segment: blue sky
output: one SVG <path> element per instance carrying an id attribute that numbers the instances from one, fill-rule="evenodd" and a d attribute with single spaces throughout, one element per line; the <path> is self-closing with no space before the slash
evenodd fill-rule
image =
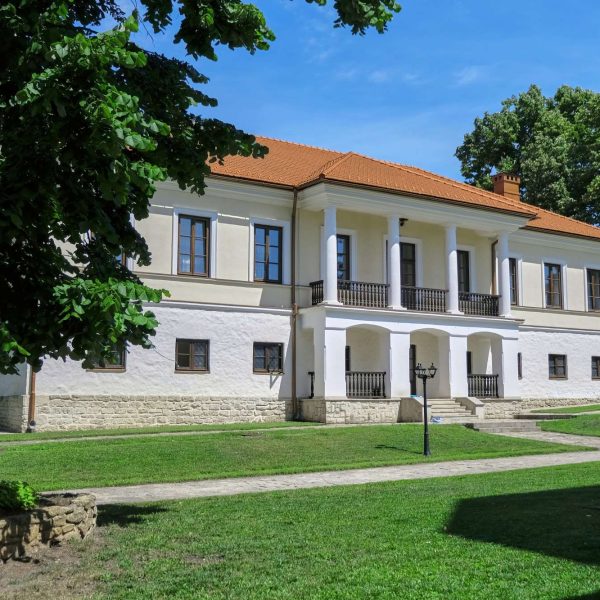
<path id="1" fill-rule="evenodd" d="M 478 115 L 499 110 L 501 100 L 538 83 L 548 96 L 563 84 L 600 90 L 600 3 L 596 0 L 493 0 L 400 0 L 404 10 L 396 16 L 387 33 L 353 37 L 348 29 L 333 29 L 334 10 L 295 0 L 261 0 L 257 2 L 277 36 L 271 50 L 250 55 L 241 50 L 219 49 L 219 62 L 201 61 L 196 66 L 212 80 L 203 90 L 219 100 L 219 107 L 202 114 L 229 121 L 249 132 L 344 151 L 351 150 L 379 158 L 414 165 L 460 179 L 460 168 L 453 152 Z M 173 53 L 168 40 L 154 37 L 143 42 L 151 49 Z"/>

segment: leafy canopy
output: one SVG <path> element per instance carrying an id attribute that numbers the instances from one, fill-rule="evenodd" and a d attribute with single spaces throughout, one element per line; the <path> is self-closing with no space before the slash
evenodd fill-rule
<path id="1" fill-rule="evenodd" d="M 468 182 L 486 189 L 493 189 L 492 176 L 493 170 L 511 172 L 521 176 L 522 194 L 526 202 L 596 225 L 600 225 L 600 94 L 586 89 L 561 86 L 553 97 L 544 97 L 539 87 L 533 85 L 528 91 L 504 100 L 501 111 L 476 118 L 473 131 L 465 135 L 463 144 L 457 148 L 456 155 L 462 163 L 462 173 Z"/>
<path id="2" fill-rule="evenodd" d="M 192 64 L 138 48 L 132 37 L 141 20 L 156 33 L 164 33 L 178 11 L 181 16 L 172 42 L 183 45 L 191 58 L 215 60 L 218 45 L 250 51 L 267 50 L 274 37 L 258 7 L 235 0 L 140 0 L 141 14 L 124 15 L 117 0 L 11 0 L 0 6 L 0 372 L 14 372 L 25 359 L 39 370 L 43 357 L 80 359 L 87 368 L 129 343 L 149 348 L 158 323 L 145 304 L 159 301 L 167 292 L 146 287 L 118 257 L 124 255 L 141 267 L 150 263 L 148 247 L 131 222 L 146 219 L 156 182 L 171 179 L 183 187 L 202 194 L 210 163 L 231 155 L 262 157 L 268 150 L 235 126 L 197 114 L 218 103 L 198 88 L 208 81 Z M 394 0 L 334 0 L 336 27 L 348 26 L 354 34 L 364 34 L 370 27 L 382 33 L 399 6 Z M 327 0 L 306 0 L 324 6 Z"/>

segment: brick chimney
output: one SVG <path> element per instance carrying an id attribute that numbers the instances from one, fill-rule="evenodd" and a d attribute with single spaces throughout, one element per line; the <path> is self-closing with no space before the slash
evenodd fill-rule
<path id="1" fill-rule="evenodd" d="M 519 201 L 521 200 L 520 193 L 520 176 L 508 173 L 499 173 L 493 176 L 494 188 L 494 193 L 504 196 L 512 200 Z"/>

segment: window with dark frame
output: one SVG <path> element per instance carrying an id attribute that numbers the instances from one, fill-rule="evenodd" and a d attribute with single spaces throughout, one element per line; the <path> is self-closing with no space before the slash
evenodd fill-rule
<path id="1" fill-rule="evenodd" d="M 401 254 L 401 286 L 416 287 L 416 245 L 412 243 L 402 242 L 400 246 Z"/>
<path id="2" fill-rule="evenodd" d="M 176 339 L 176 358 L 175 371 L 198 372 L 209 372 L 209 340 L 185 339 Z"/>
<path id="3" fill-rule="evenodd" d="M 560 354 L 548 354 L 549 372 L 549 378 L 554 379 L 567 379 L 567 356 Z"/>
<path id="4" fill-rule="evenodd" d="M 519 296 L 518 273 L 518 264 L 516 258 L 509 258 L 510 289 L 510 297 L 511 305 L 515 306 L 519 304 Z"/>
<path id="5" fill-rule="evenodd" d="M 273 283 L 282 283 L 282 263 L 283 227 L 256 224 L 254 232 L 254 280 Z"/>
<path id="6" fill-rule="evenodd" d="M 562 270 L 561 265 L 544 263 L 545 288 L 546 306 L 554 308 L 562 308 L 563 304 L 562 297 Z"/>
<path id="7" fill-rule="evenodd" d="M 92 366 L 92 370 L 124 371 L 126 367 L 126 354 L 125 349 L 119 349 L 115 348 L 110 351 L 109 357 L 100 360 Z"/>
<path id="8" fill-rule="evenodd" d="M 471 283 L 470 280 L 470 255 L 469 251 L 463 250 L 457 250 L 458 276 L 458 284 L 459 292 L 470 292 Z"/>
<path id="9" fill-rule="evenodd" d="M 594 269 L 587 269 L 588 307 L 588 311 L 600 311 L 600 270 Z"/>
<path id="10" fill-rule="evenodd" d="M 206 218 L 180 215 L 179 220 L 178 249 L 178 274 L 192 275 L 206 277 L 210 277 L 209 256 L 210 219 Z"/>
<path id="11" fill-rule="evenodd" d="M 591 359 L 592 375 L 592 379 L 600 379 L 600 356 L 592 356 Z"/>
<path id="12" fill-rule="evenodd" d="M 351 261 L 350 250 L 350 236 L 338 234 L 337 237 L 337 276 L 338 280 L 344 280 L 349 281 L 351 278 L 350 259 Z"/>
<path id="13" fill-rule="evenodd" d="M 522 353 L 518 351 L 517 357 L 517 361 L 518 379 L 522 379 L 523 376 L 522 371 Z"/>
<path id="14" fill-rule="evenodd" d="M 283 343 L 277 343 L 255 342 L 253 348 L 253 371 L 256 373 L 283 373 Z"/>

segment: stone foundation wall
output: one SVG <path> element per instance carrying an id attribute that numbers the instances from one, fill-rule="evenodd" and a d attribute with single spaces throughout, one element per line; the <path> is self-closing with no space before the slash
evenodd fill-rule
<path id="1" fill-rule="evenodd" d="M 391 423 L 400 422 L 400 407 L 402 401 L 398 399 L 390 400 L 354 400 L 350 399 L 334 400 L 314 399 L 300 399 L 302 419 L 309 421 L 313 421 L 331 424 Z"/>
<path id="2" fill-rule="evenodd" d="M 535 398 L 522 398 L 524 399 L 508 400 L 499 399 L 489 400 L 483 400 L 484 406 L 484 415 L 486 419 L 512 418 L 515 415 L 532 409 L 568 406 L 587 404 L 593 402 L 593 399 L 585 398 L 549 398 L 545 399 Z"/>
<path id="3" fill-rule="evenodd" d="M 0 430 L 20 432 L 25 430 L 27 426 L 28 397 L 21 395 L 15 395 L 13 396 L 4 396 L 0 397 Z"/>
<path id="4" fill-rule="evenodd" d="M 265 422 L 285 420 L 287 400 L 276 398 L 176 396 L 124 396 L 102 395 L 87 396 L 63 395 L 37 396 L 36 416 L 37 430 L 66 430 L 163 425 L 205 423 Z"/>
<path id="5" fill-rule="evenodd" d="M 29 556 L 34 553 L 43 545 L 55 545 L 71 539 L 83 539 L 96 527 L 97 511 L 94 495 L 88 494 L 44 494 L 40 500 L 40 507 L 31 511 L 5 516 L 0 515 L 0 559 L 4 561 L 11 559 L 17 559 Z"/>

